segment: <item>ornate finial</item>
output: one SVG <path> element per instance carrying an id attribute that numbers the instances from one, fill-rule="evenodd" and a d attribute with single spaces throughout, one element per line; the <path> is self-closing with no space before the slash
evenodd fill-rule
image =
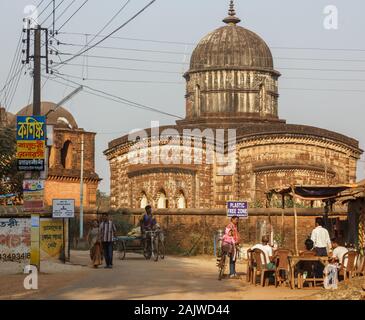
<path id="1" fill-rule="evenodd" d="M 234 6 L 234 2 L 235 1 L 231 0 L 230 3 L 228 14 L 228 17 L 227 17 L 222 21 L 229 25 L 235 25 L 241 21 L 237 16 L 236 18 L 236 14 Z"/>

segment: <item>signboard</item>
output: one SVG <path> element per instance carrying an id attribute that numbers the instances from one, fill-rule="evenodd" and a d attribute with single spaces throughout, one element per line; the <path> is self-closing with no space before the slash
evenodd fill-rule
<path id="1" fill-rule="evenodd" d="M 248 204 L 247 202 L 237 201 L 231 201 L 227 202 L 227 216 L 230 217 L 236 216 L 240 218 L 248 218 Z"/>
<path id="2" fill-rule="evenodd" d="M 8 261 L 24 262 L 29 261 L 30 257 L 31 230 L 30 227 L 30 219 L 7 218 L 5 219 L 0 219 L 0 263 Z"/>
<path id="3" fill-rule="evenodd" d="M 17 170 L 20 171 L 44 171 L 45 165 L 44 167 L 45 162 L 44 159 L 30 159 L 24 160 L 18 159 L 17 162 Z"/>
<path id="4" fill-rule="evenodd" d="M 44 116 L 17 116 L 17 129 L 16 133 L 17 147 L 17 153 L 16 155 L 18 163 L 18 171 L 44 171 L 45 152 L 46 146 L 45 147 L 46 135 L 46 120 Z"/>
<path id="5" fill-rule="evenodd" d="M 64 232 L 63 227 L 63 220 L 42 219 L 40 223 L 40 244 L 41 254 L 42 258 L 53 257 L 58 258 L 61 252 L 63 245 L 63 236 Z"/>
<path id="6" fill-rule="evenodd" d="M 53 218 L 74 218 L 75 208 L 75 200 L 73 199 L 53 199 Z"/>
<path id="7" fill-rule="evenodd" d="M 29 212 L 39 212 L 43 210 L 44 206 L 43 200 L 44 196 L 44 180 L 24 180 L 23 183 L 23 189 L 24 207 L 24 211 Z"/>

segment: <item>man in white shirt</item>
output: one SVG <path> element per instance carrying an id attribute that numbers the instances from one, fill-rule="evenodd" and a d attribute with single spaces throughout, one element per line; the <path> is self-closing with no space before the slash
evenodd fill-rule
<path id="1" fill-rule="evenodd" d="M 262 239 L 262 243 L 257 244 L 252 247 L 251 250 L 258 249 L 262 250 L 265 256 L 267 265 L 267 268 L 271 270 L 274 269 L 275 269 L 275 267 L 274 263 L 270 262 L 273 257 L 273 252 L 272 247 L 268 244 L 269 242 L 269 237 L 267 236 L 263 236 Z M 264 261 L 264 257 L 261 257 L 262 261 Z"/>
<path id="2" fill-rule="evenodd" d="M 331 238 L 332 249 L 333 247 L 332 257 L 336 259 L 340 264 L 342 264 L 344 255 L 348 252 L 348 249 L 345 247 L 339 245 L 337 240 L 334 237 L 332 240 Z M 345 259 L 344 263 L 344 267 L 347 267 L 347 259 Z"/>
<path id="3" fill-rule="evenodd" d="M 311 240 L 312 240 L 314 244 L 314 248 L 317 256 L 327 256 L 330 248 L 331 248 L 331 243 L 329 234 L 327 230 L 323 227 L 324 223 L 322 218 L 318 217 L 315 221 L 316 221 L 316 225 L 315 229 L 313 229 L 311 236 Z"/>

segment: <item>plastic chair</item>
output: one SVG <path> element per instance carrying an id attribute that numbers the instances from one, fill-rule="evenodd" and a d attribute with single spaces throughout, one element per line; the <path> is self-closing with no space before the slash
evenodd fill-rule
<path id="1" fill-rule="evenodd" d="M 253 251 L 249 249 L 247 252 L 247 267 L 246 280 L 247 282 L 251 282 L 253 285 L 253 278 L 254 268 L 254 264 Z"/>
<path id="2" fill-rule="evenodd" d="M 292 255 L 292 251 L 287 249 L 279 249 L 275 251 L 276 268 L 275 271 L 275 286 L 276 288 L 279 284 L 281 286 L 284 282 L 288 280 L 289 268 L 289 258 L 288 260 L 289 255 Z M 281 277 L 280 273 L 282 272 L 285 274 L 285 278 Z"/>
<path id="3" fill-rule="evenodd" d="M 365 276 L 365 256 L 362 256 L 358 255 L 358 257 L 356 273 L 357 276 Z"/>
<path id="4" fill-rule="evenodd" d="M 341 275 L 344 277 L 344 281 L 345 281 L 349 278 L 351 278 L 355 275 L 357 270 L 356 265 L 358 254 L 356 251 L 350 251 L 343 255 L 340 269 L 339 271 L 339 275 Z M 347 264 L 345 267 L 345 260 L 347 260 Z"/>
<path id="5" fill-rule="evenodd" d="M 263 287 L 265 287 L 265 281 L 268 286 L 268 282 L 269 278 L 267 276 L 265 280 L 265 276 L 269 273 L 274 273 L 275 271 L 276 270 L 271 270 L 267 268 L 268 262 L 266 261 L 266 257 L 264 252 L 262 250 L 258 249 L 254 249 L 253 252 L 253 256 L 255 261 L 255 265 L 253 277 L 254 284 L 256 287 L 257 277 L 259 274 L 261 279 L 260 282 Z"/>

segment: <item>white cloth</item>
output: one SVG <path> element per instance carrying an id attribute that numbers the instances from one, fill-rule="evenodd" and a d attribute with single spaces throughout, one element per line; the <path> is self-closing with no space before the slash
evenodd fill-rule
<path id="1" fill-rule="evenodd" d="M 311 239 L 314 243 L 314 248 L 331 248 L 331 243 L 329 234 L 327 230 L 327 229 L 324 228 L 320 226 L 318 226 L 312 231 L 311 238 Z"/>
<path id="2" fill-rule="evenodd" d="M 340 264 L 342 264 L 343 258 L 343 257 L 348 251 L 348 249 L 342 246 L 339 246 L 335 248 L 332 253 L 334 257 L 338 259 Z M 348 266 L 347 265 L 347 257 L 344 262 L 344 267 Z"/>
<path id="3" fill-rule="evenodd" d="M 266 262 L 267 264 L 271 262 L 269 257 L 272 257 L 273 253 L 272 247 L 270 245 L 256 244 L 251 249 L 251 250 L 258 249 L 262 250 L 264 253 L 266 258 Z M 262 261 L 263 263 L 264 261 L 264 257 L 261 257 Z"/>

